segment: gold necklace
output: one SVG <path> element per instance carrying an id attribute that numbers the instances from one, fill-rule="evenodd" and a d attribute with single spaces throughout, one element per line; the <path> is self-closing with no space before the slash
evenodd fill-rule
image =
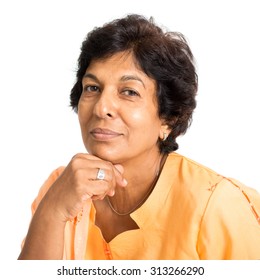
<path id="1" fill-rule="evenodd" d="M 163 164 L 162 163 L 164 162 L 165 156 L 163 156 L 160 161 L 160 163 L 158 171 L 157 171 L 154 179 L 148 191 L 141 201 L 133 208 L 130 211 L 123 213 L 118 212 L 113 206 L 108 196 L 106 196 L 106 200 L 107 200 L 109 206 L 114 213 L 120 216 L 125 216 L 130 214 L 140 207 L 145 201 L 151 193 L 156 184 L 157 181 Z"/>

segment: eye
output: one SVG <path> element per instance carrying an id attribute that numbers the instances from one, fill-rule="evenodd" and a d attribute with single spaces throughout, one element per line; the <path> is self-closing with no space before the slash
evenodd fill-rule
<path id="1" fill-rule="evenodd" d="M 100 88 L 98 86 L 94 85 L 85 85 L 83 88 L 83 92 L 87 95 L 93 95 L 100 92 Z"/>
<path id="2" fill-rule="evenodd" d="M 137 91 L 130 89 L 126 89 L 122 91 L 123 94 L 127 96 L 140 96 L 140 95 Z"/>
<path id="3" fill-rule="evenodd" d="M 90 93 L 94 93 L 99 91 L 99 87 L 95 85 L 85 85 L 83 89 L 84 91 L 85 92 Z"/>

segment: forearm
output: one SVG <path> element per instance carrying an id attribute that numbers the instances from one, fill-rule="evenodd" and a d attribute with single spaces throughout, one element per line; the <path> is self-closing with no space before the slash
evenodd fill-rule
<path id="1" fill-rule="evenodd" d="M 63 255 L 64 243 L 64 231 L 66 223 L 56 218 L 56 217 L 48 206 L 42 203 L 39 206 L 32 219 L 25 242 L 22 250 L 20 255 L 18 259 L 36 260 L 53 259 L 62 259 Z"/>

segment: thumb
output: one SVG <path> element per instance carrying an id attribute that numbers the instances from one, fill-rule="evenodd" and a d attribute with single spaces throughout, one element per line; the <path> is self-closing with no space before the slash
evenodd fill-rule
<path id="1" fill-rule="evenodd" d="M 119 164 L 115 164 L 114 166 L 119 173 L 122 174 L 123 174 L 124 170 L 123 166 Z"/>

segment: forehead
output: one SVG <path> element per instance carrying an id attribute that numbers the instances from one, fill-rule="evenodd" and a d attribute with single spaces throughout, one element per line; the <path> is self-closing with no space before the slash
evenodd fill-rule
<path id="1" fill-rule="evenodd" d="M 151 78 L 146 75 L 146 74 L 141 68 L 131 51 L 126 51 L 124 52 L 119 52 L 112 55 L 108 57 L 96 59 L 93 59 L 90 63 L 86 70 L 86 72 L 96 71 L 101 73 L 104 72 L 109 72 L 106 74 L 111 74 L 115 73 L 119 74 L 125 72 L 133 72 L 137 73 L 144 78 L 149 79 Z"/>

